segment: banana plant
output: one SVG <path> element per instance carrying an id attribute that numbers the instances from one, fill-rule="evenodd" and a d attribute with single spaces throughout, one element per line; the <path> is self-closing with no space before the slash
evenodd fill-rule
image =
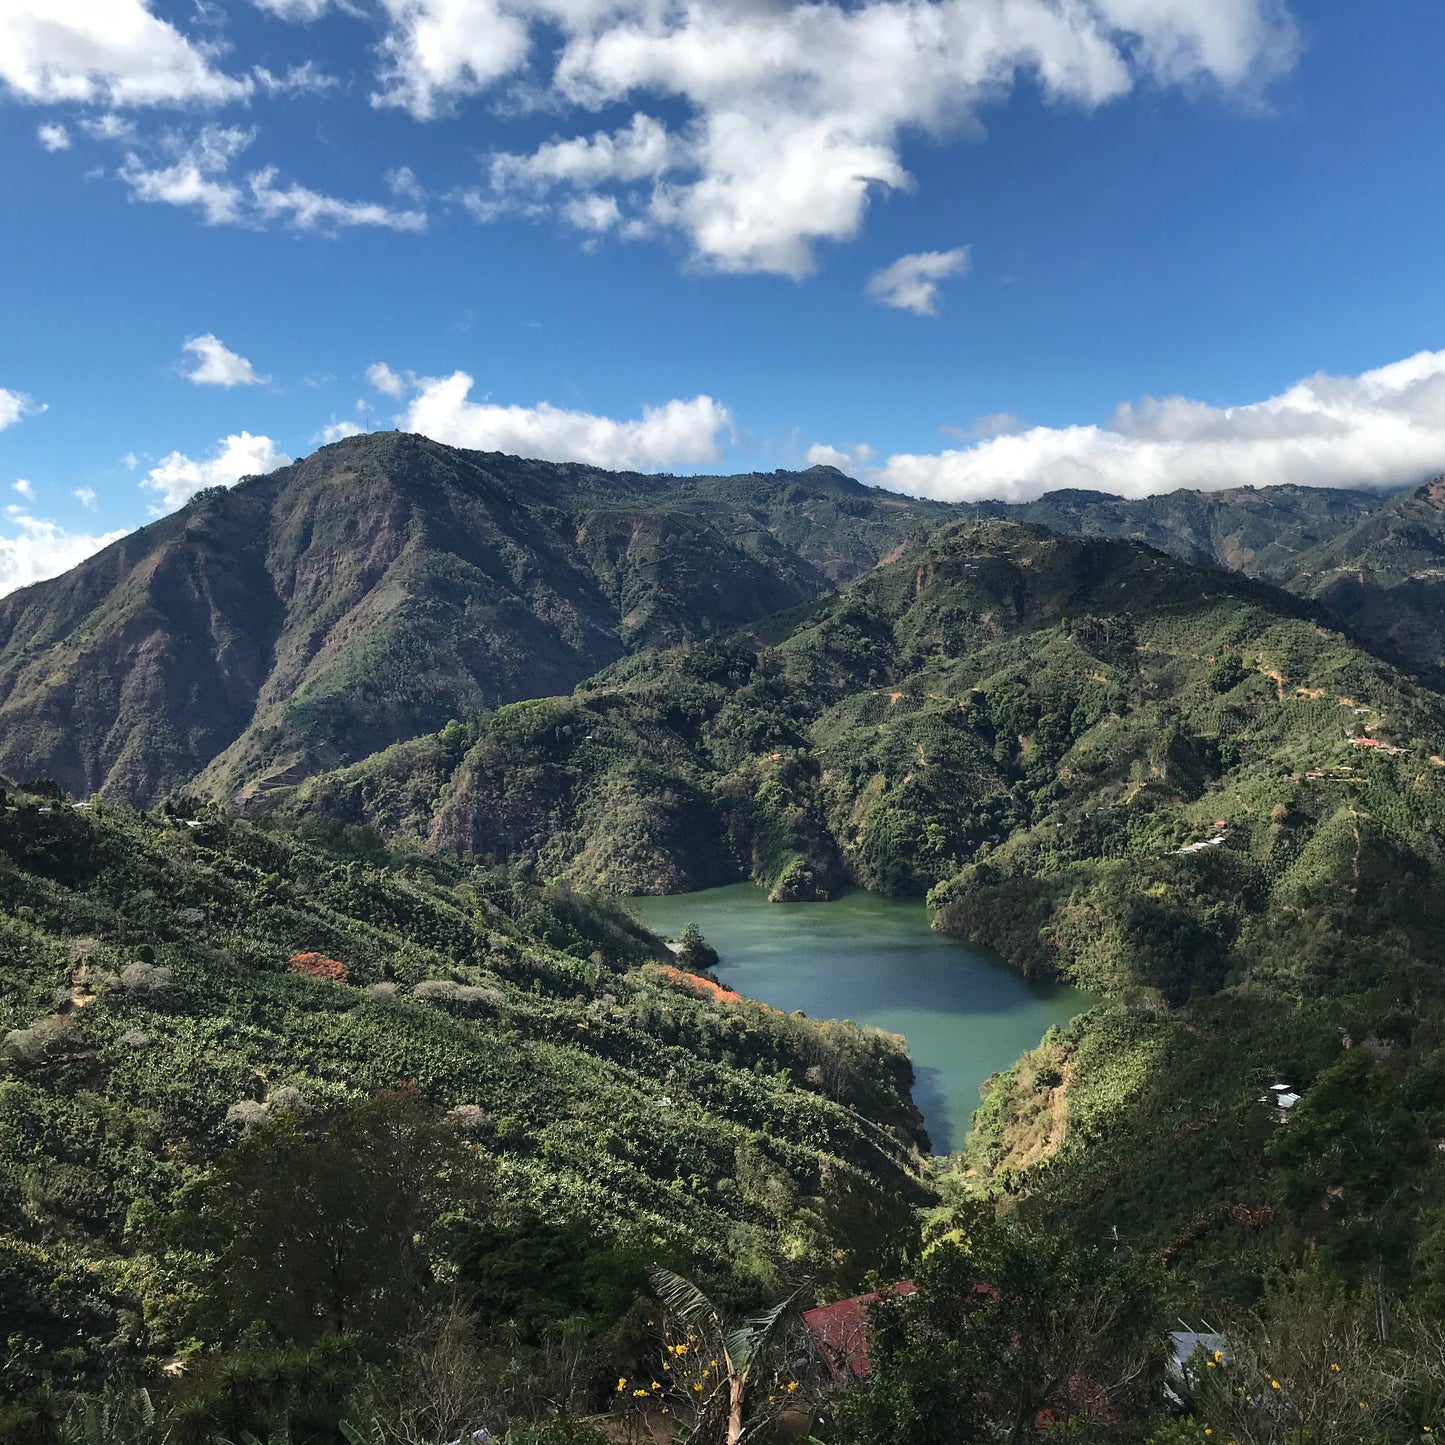
<path id="1" fill-rule="evenodd" d="M 705 1339 L 723 1368 L 726 1385 L 726 1445 L 742 1445 L 747 1433 L 746 1410 L 748 1389 L 760 1365 L 769 1360 L 797 1293 L 768 1310 L 739 1319 L 728 1319 L 695 1283 L 659 1266 L 648 1271 L 656 1294 L 676 1319 Z"/>

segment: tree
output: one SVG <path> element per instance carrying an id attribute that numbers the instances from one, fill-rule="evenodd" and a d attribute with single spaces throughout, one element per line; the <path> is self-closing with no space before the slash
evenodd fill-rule
<path id="1" fill-rule="evenodd" d="M 683 929 L 678 939 L 676 955 L 679 965 L 691 972 L 701 972 L 713 968 L 719 961 L 719 954 L 705 938 L 696 922 L 689 922 Z"/>
<path id="2" fill-rule="evenodd" d="M 214 1254 L 213 1298 L 235 1331 L 257 1323 L 281 1339 L 308 1341 L 327 1334 L 361 1333 L 378 1340 L 394 1340 L 414 1322 L 443 1261 L 455 1253 L 466 1218 L 479 1214 L 487 1199 L 489 1171 L 483 1158 L 411 1092 L 389 1092 L 358 1102 L 320 1119 L 288 1111 L 251 1132 L 222 1156 L 201 1187 L 199 1225 Z"/>
<path id="3" fill-rule="evenodd" d="M 649 1272 L 657 1294 L 681 1328 L 680 1338 L 667 1344 L 668 1366 L 678 1398 L 686 1401 L 694 1423 L 688 1440 L 704 1445 L 720 1441 L 736 1445 L 755 1433 L 758 1425 L 778 1412 L 768 1408 L 787 1398 L 798 1382 L 777 1377 L 783 1329 L 794 1301 L 791 1297 L 766 1311 L 738 1320 L 729 1319 L 696 1284 L 670 1271 L 657 1267 Z M 772 1387 L 766 1404 L 755 1401 L 756 1387 L 766 1377 Z"/>
<path id="4" fill-rule="evenodd" d="M 1051 1426 L 1115 1428 L 1113 1421 L 1153 1400 L 1151 1384 L 1159 1349 L 1155 1292 L 1150 1268 L 1118 1253 L 1078 1249 L 1057 1235 L 1038 1234 L 1011 1221 L 995 1222 L 980 1207 L 965 1214 L 965 1227 L 927 1254 L 916 1276 L 917 1292 L 910 1296 L 886 1296 L 869 1310 L 870 1370 L 867 1385 L 840 1399 L 839 1414 L 845 1441 L 907 1440 L 912 1445 L 973 1445 L 1032 1442 Z"/>

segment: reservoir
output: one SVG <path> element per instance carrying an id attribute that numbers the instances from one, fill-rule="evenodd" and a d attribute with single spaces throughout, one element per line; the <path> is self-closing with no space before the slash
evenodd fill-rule
<path id="1" fill-rule="evenodd" d="M 1063 985 L 1032 982 L 998 959 L 931 930 L 922 899 L 894 899 L 857 890 L 829 903 L 773 904 L 762 887 L 744 883 L 684 895 L 627 898 L 628 908 L 653 931 L 675 938 L 688 922 L 695 922 L 722 957 L 716 975 L 725 986 L 788 1012 L 801 1010 L 811 1017 L 847 1019 L 906 1036 L 916 1075 L 914 1098 L 923 1113 L 936 1154 L 962 1147 L 983 1081 L 1038 1043 L 1049 1027 L 1065 1023 L 1097 1002 L 1093 995 Z"/>

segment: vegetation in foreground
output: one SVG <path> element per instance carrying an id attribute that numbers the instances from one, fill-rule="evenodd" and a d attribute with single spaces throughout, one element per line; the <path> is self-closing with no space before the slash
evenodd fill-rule
<path id="1" fill-rule="evenodd" d="M 925 1198 L 906 1054 L 889 1036 L 697 995 L 651 961 L 662 946 L 613 906 L 560 888 L 540 891 L 504 872 L 389 852 L 364 832 L 287 836 L 215 815 L 72 807 L 56 794 L 7 788 L 0 828 L 0 1343 L 8 1408 L 0 1440 L 42 1439 L 75 1409 L 129 1411 L 144 1387 L 165 1439 L 334 1438 L 342 1410 L 366 1406 L 396 1437 L 434 1372 L 460 1372 L 493 1430 L 608 1398 L 619 1367 L 631 1377 L 650 1340 L 647 1266 L 665 1262 L 696 1276 L 730 1305 L 811 1288 L 847 1294 L 873 1270 L 897 1272 L 909 1247 L 913 1204 Z M 466 1422 L 459 1409 L 424 1426 L 449 1439 Z"/>

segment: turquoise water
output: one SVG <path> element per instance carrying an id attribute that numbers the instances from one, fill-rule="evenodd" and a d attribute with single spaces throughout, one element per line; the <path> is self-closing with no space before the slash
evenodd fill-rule
<path id="1" fill-rule="evenodd" d="M 787 1011 L 801 1010 L 814 1018 L 844 1018 L 904 1035 L 916 1069 L 914 1097 L 925 1118 L 935 1153 L 961 1148 L 984 1081 L 1038 1042 L 1050 1026 L 1064 1023 L 1093 1004 L 1093 996 L 1062 985 L 1031 983 L 1002 961 L 930 930 L 923 901 L 893 899 L 858 891 L 829 903 L 773 904 L 756 884 L 740 884 L 684 895 L 627 899 L 628 906 L 647 927 L 673 937 L 694 920 L 722 957 L 716 975 L 728 987 Z"/>

